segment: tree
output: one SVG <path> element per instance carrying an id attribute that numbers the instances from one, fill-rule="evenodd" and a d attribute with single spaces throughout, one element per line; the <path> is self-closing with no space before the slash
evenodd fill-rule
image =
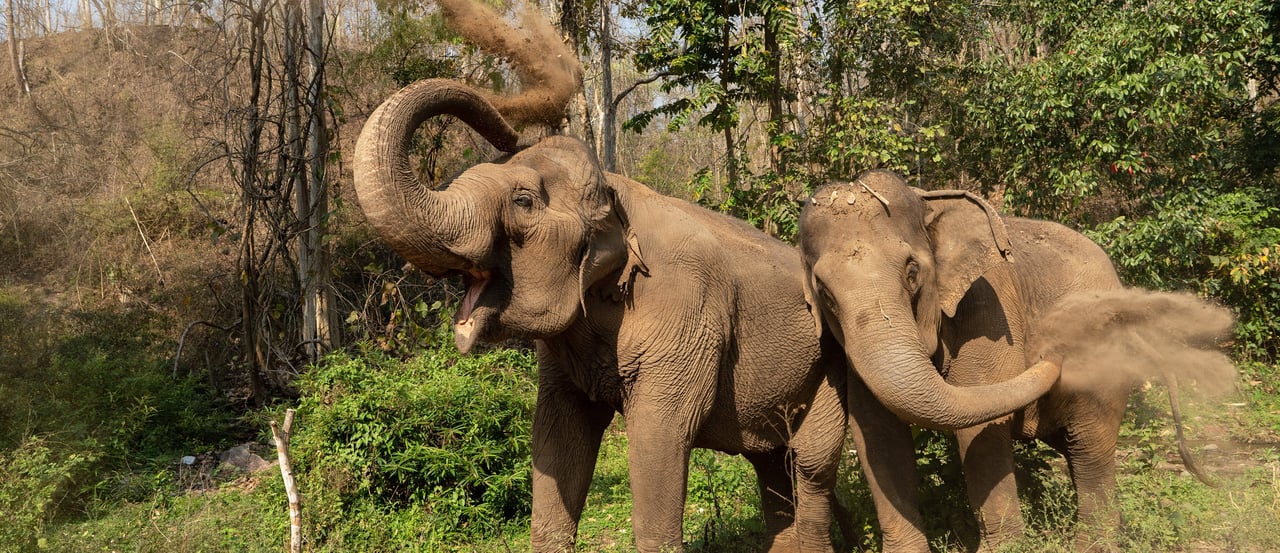
<path id="1" fill-rule="evenodd" d="M 328 281 L 330 270 L 323 240 L 329 213 L 326 165 L 329 161 L 325 113 L 324 82 L 327 19 L 321 1 L 311 1 L 305 14 L 300 0 L 289 0 L 281 6 L 270 0 L 239 5 L 240 12 L 232 13 L 224 43 L 233 49 L 222 77 L 223 91 L 207 109 L 228 114 L 226 135 L 214 145 L 240 193 L 239 209 L 224 230 L 240 243 L 237 264 L 241 288 L 238 344 L 255 403 L 265 399 L 269 386 L 284 388 L 301 367 L 334 345 L 333 291 Z"/>
<path id="2" fill-rule="evenodd" d="M 678 128 L 697 116 L 697 123 L 723 132 L 728 188 L 736 187 L 740 179 L 739 139 L 737 135 L 741 104 L 764 100 L 770 105 L 769 125 L 782 133 L 782 100 L 788 93 L 781 83 L 781 46 L 796 37 L 796 23 L 790 3 L 784 0 L 762 0 L 731 2 L 724 0 L 674 0 L 651 2 L 643 10 L 650 31 L 649 38 L 638 45 L 635 61 L 638 69 L 666 73 L 662 88 L 665 93 L 688 89 L 688 94 L 632 117 L 625 126 L 643 130 L 656 115 L 672 117 L 671 127 Z"/>
<path id="3" fill-rule="evenodd" d="M 18 31 L 19 27 L 16 6 L 16 0 L 8 0 L 6 6 L 6 15 L 8 26 L 8 32 L 7 43 L 12 69 L 17 87 L 20 95 L 30 95 L 30 89 L 25 72 L 23 56 L 23 43 L 18 37 Z"/>

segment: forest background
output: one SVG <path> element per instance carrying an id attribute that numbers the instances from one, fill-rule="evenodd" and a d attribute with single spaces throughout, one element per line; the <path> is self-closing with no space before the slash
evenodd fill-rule
<path id="1" fill-rule="evenodd" d="M 273 459 L 267 422 L 297 407 L 294 446 L 307 551 L 527 550 L 529 487 L 528 430 L 535 366 L 528 344 L 512 342 L 466 358 L 454 351 L 447 324 L 462 289 L 406 268 L 364 225 L 350 187 L 350 152 L 364 118 L 394 89 L 421 78 L 448 77 L 505 92 L 519 86 L 510 67 L 471 48 L 444 24 L 433 5 L 391 0 L 215 0 L 210 2 L 5 0 L 1 33 L 10 63 L 0 89 L 0 551 L 276 551 L 289 535 L 283 487 L 273 471 L 245 472 L 227 458 L 234 445 Z M 1280 379 L 1276 369 L 1280 343 L 1280 8 L 1261 0 L 1040 1 L 868 0 L 847 3 L 780 0 L 563 1 L 534 6 L 557 25 L 588 71 L 564 131 L 594 145 L 604 165 L 667 193 L 731 213 L 786 241 L 793 239 L 799 203 L 816 185 L 880 166 L 904 173 L 916 187 L 971 189 L 1011 213 L 1053 219 L 1083 231 L 1108 251 L 1128 285 L 1191 291 L 1233 308 L 1240 324 L 1229 347 L 1241 370 L 1237 394 L 1194 403 L 1188 425 L 1192 445 L 1224 486 L 1205 489 L 1176 465 L 1167 405 L 1158 390 L 1135 395 L 1120 452 L 1125 551 L 1262 551 L 1280 548 Z M 693 456 L 686 533 L 692 551 L 752 550 L 762 531 L 749 467 L 735 458 L 699 451 Z M 1020 449 L 1020 481 L 1032 530 L 1020 550 L 1067 548 L 1074 502 L 1061 463 L 1043 448 Z M 625 434 L 619 421 L 606 438 L 579 540 L 584 550 L 629 549 Z M 965 550 L 976 540 L 948 437 L 919 434 L 927 501 L 935 550 Z M 417 136 L 418 171 L 438 181 L 495 153 L 456 123 L 435 120 Z M 877 548 L 870 502 L 851 456 L 841 484 L 846 549 Z M 515 5 L 494 4 L 515 20 Z"/>

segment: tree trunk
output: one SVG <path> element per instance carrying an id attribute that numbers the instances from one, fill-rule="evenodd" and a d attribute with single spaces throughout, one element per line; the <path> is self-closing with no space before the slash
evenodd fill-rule
<path id="1" fill-rule="evenodd" d="M 289 553 L 301 553 L 302 549 L 301 501 L 292 467 L 290 449 L 291 428 L 295 415 L 295 409 L 287 409 L 283 425 L 279 427 L 274 419 L 269 422 L 277 452 L 278 461 L 286 493 L 289 511 L 290 529 Z"/>
<path id="2" fill-rule="evenodd" d="M 309 149 L 310 173 L 306 218 L 305 249 L 309 250 L 310 265 L 302 268 L 305 279 L 307 326 L 312 332 L 304 336 L 308 357 L 315 361 L 318 356 L 335 345 L 336 313 L 333 309 L 334 296 L 330 280 L 330 267 L 329 258 L 322 242 L 326 227 L 325 220 L 328 211 L 327 194 L 327 162 L 329 151 L 325 114 L 324 79 L 327 39 L 327 30 L 324 0 L 309 0 L 308 11 L 311 76 L 307 99 L 310 112 Z"/>
<path id="3" fill-rule="evenodd" d="M 302 305 L 301 328 L 300 337 L 309 361 L 314 362 L 317 358 L 317 335 L 316 304 L 311 284 L 313 271 L 314 257 L 310 239 L 311 227 L 309 215 L 313 203 L 309 181 L 310 173 L 307 155 L 307 145 L 302 132 L 302 104 L 304 84 L 299 69 L 305 48 L 304 29 L 300 0 L 287 0 L 284 5 L 284 46 L 283 59 L 285 71 L 285 112 L 286 134 L 285 139 L 288 155 L 289 179 L 292 183 L 294 196 L 295 228 L 299 229 L 296 246 L 297 274 Z"/>
<path id="4" fill-rule="evenodd" d="M 727 1 L 722 4 L 725 20 L 721 34 L 721 45 L 722 51 L 719 72 L 720 85 L 725 92 L 729 91 L 733 80 L 732 67 L 734 57 L 732 52 L 731 35 L 732 22 L 730 16 L 731 11 Z M 725 146 L 727 185 L 732 189 L 736 189 L 739 181 L 733 125 L 726 122 L 723 131 Z"/>
<path id="5" fill-rule="evenodd" d="M 257 208 L 258 181 L 260 177 L 258 154 L 262 138 L 264 124 L 260 113 L 261 105 L 262 80 L 265 75 L 263 64 L 265 56 L 265 13 L 251 14 L 250 44 L 247 52 L 250 82 L 249 99 L 245 117 L 244 144 L 239 160 L 240 164 L 242 203 L 245 218 L 241 235 L 241 252 L 240 257 L 242 285 L 242 343 L 244 359 L 252 395 L 251 402 L 256 406 L 261 406 L 265 400 L 265 386 L 262 375 L 268 370 L 268 347 L 263 338 L 262 325 L 262 310 L 259 301 L 261 272 L 258 267 L 258 253 L 255 243 L 254 231 Z"/>
<path id="6" fill-rule="evenodd" d="M 604 169 L 611 172 L 616 172 L 616 124 L 618 100 L 613 96 L 612 55 L 613 42 L 612 33 L 611 8 L 609 0 L 600 0 L 600 22 L 601 70 L 601 92 L 603 106 L 601 128 L 601 159 Z"/>
<path id="7" fill-rule="evenodd" d="M 774 78 L 767 91 L 768 109 L 767 135 L 771 139 L 783 132 L 783 114 L 782 110 L 780 48 L 777 37 L 779 23 L 777 14 L 771 10 L 764 13 L 764 35 L 763 39 L 766 58 L 770 73 Z M 771 169 L 777 175 L 781 175 L 785 170 L 780 150 L 775 141 L 770 140 L 769 151 Z"/>
<path id="8" fill-rule="evenodd" d="M 79 0 L 78 5 L 78 10 L 81 21 L 81 30 L 87 30 L 93 28 L 92 19 L 92 12 L 90 4 L 90 0 Z"/>
<path id="9" fill-rule="evenodd" d="M 17 35 L 16 0 L 8 0 L 6 7 L 6 15 L 8 23 L 8 40 L 7 40 L 12 69 L 19 93 L 19 95 L 28 95 L 29 91 L 22 65 L 21 54 L 19 51 L 19 40 Z"/>

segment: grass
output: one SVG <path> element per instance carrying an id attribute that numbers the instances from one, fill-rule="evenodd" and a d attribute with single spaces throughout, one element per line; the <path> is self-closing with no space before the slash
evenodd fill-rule
<path id="1" fill-rule="evenodd" d="M 158 493 L 149 501 L 119 504 L 91 519 L 63 524 L 55 528 L 42 542 L 41 550 L 80 553 L 112 551 L 146 553 L 188 552 L 195 553 L 235 551 L 248 553 L 280 551 L 288 535 L 283 488 L 277 473 L 264 472 L 257 475 L 225 483 L 220 489 L 205 493 Z"/>
<path id="2" fill-rule="evenodd" d="M 1149 552 L 1280 551 L 1280 458 L 1272 399 L 1263 394 L 1250 394 L 1247 386 L 1241 397 L 1215 401 L 1183 401 L 1190 443 L 1205 468 L 1222 483 L 1217 489 L 1205 486 L 1181 470 L 1162 389 L 1135 395 L 1121 437 L 1118 498 L 1126 527 L 1114 536 L 1102 536 L 1122 551 Z M 31 550 L 80 552 L 99 551 L 279 551 L 288 536 L 283 488 L 275 470 L 249 475 L 222 471 L 209 476 L 221 485 L 209 490 L 191 490 L 171 464 L 158 463 L 136 476 L 150 480 L 151 496 L 133 500 L 114 498 L 96 505 L 78 519 L 50 521 Z M 423 530 L 431 519 L 431 504 L 392 505 L 385 502 L 346 500 L 321 477 L 299 480 L 307 503 L 303 515 L 309 551 L 415 551 L 520 552 L 529 551 L 528 518 L 516 517 L 494 523 L 492 529 L 442 544 Z M 753 469 L 743 458 L 700 450 L 692 454 L 683 538 L 689 552 L 759 551 L 764 539 Z M 1063 462 L 1043 446 L 1019 447 L 1020 479 L 1027 535 L 1000 548 L 1010 553 L 1073 550 L 1075 501 Z M 620 417 L 606 433 L 580 526 L 578 545 L 581 551 L 620 552 L 633 550 L 627 439 Z M 921 435 L 922 497 L 933 550 L 948 553 L 972 550 L 977 526 L 967 511 L 957 476 L 953 441 Z M 869 496 L 855 463 L 845 467 L 839 492 L 851 513 L 852 545 L 842 550 L 877 551 L 879 543 Z M 298 425 L 305 428 L 309 419 L 299 417 Z"/>

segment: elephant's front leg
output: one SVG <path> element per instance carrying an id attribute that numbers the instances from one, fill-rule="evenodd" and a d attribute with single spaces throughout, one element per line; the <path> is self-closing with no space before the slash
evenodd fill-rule
<path id="1" fill-rule="evenodd" d="M 637 550 L 641 552 L 682 552 L 682 525 L 686 494 L 689 458 L 692 441 L 703 421 L 710 406 L 710 395 L 699 394 L 687 386 L 652 388 L 644 386 L 631 398 L 625 412 L 629 445 L 629 462 L 633 507 L 632 518 Z"/>
<path id="2" fill-rule="evenodd" d="M 919 482 L 915 466 L 914 444 L 909 426 L 886 409 L 875 397 L 856 374 L 850 373 L 848 388 L 849 431 L 857 449 L 857 454 L 873 498 L 877 516 L 883 535 L 883 551 L 887 553 L 927 553 L 929 548 L 919 507 L 918 492 Z"/>
<path id="3" fill-rule="evenodd" d="M 1063 411 L 1070 414 L 1061 442 L 1053 445 L 1064 454 L 1077 495 L 1078 506 L 1076 540 L 1076 551 L 1115 551 L 1115 539 L 1122 526 L 1122 518 L 1116 496 L 1116 467 L 1115 452 L 1121 423 L 1127 403 L 1127 395 L 1123 389 L 1109 394 L 1094 394 L 1090 397 L 1075 396 L 1065 403 Z"/>
<path id="4" fill-rule="evenodd" d="M 632 519 L 637 551 L 643 552 L 682 552 L 682 526 L 687 484 L 687 476 L 691 441 L 686 425 L 656 413 L 652 405 L 629 410 L 626 417 L 629 446 L 629 461 L 633 506 Z"/>
<path id="5" fill-rule="evenodd" d="M 612 419 L 614 411 L 606 405 L 590 401 L 583 392 L 567 382 L 558 371 L 542 362 L 540 366 L 538 398 L 532 427 L 533 505 L 531 532 L 532 551 L 537 552 L 570 552 L 574 550 L 578 523 L 586 498 L 596 462 L 603 433 Z"/>
<path id="6" fill-rule="evenodd" d="M 785 447 L 765 453 L 749 453 L 743 455 L 753 466 L 757 476 L 762 512 L 767 532 L 772 544 L 770 551 L 786 551 L 796 540 L 794 527 L 795 517 L 794 463 L 789 452 Z"/>
<path id="7" fill-rule="evenodd" d="M 843 446 L 846 426 L 846 413 L 838 389 L 823 384 L 816 393 L 811 406 L 791 440 L 793 455 L 792 467 L 795 480 L 795 511 L 794 522 L 796 547 L 790 550 L 805 553 L 829 553 L 833 550 L 830 531 L 834 494 Z"/>
<path id="8" fill-rule="evenodd" d="M 994 550 L 1002 543 L 1021 535 L 1024 529 L 1024 523 L 1017 494 L 1009 417 L 1004 417 L 993 422 L 956 431 L 969 503 L 976 510 L 981 533 L 983 550 Z"/>

